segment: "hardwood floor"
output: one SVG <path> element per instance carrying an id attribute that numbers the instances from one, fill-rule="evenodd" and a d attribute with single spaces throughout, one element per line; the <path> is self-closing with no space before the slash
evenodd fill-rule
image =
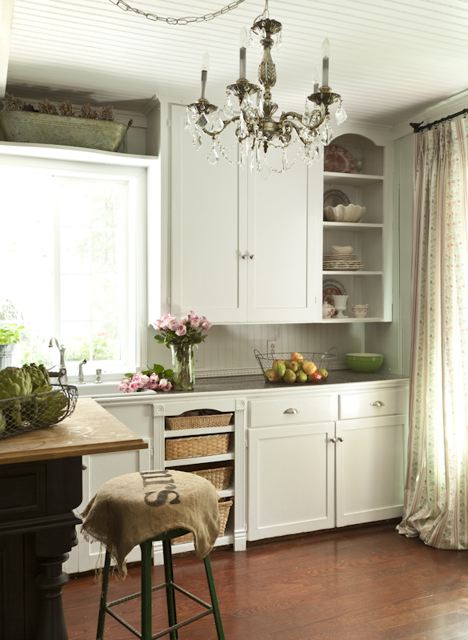
<path id="1" fill-rule="evenodd" d="M 394 524 L 388 524 L 302 536 L 296 538 L 250 545 L 247 552 L 234 553 L 230 550 L 215 550 L 211 556 L 227 640 L 451 640 L 468 638 L 468 552 L 444 551 L 428 548 L 418 539 L 407 539 L 395 533 Z M 69 630 L 69 640 L 94 640 L 100 587 L 93 574 L 71 579 L 64 591 L 65 612 Z M 175 582 L 208 599 L 202 564 L 192 555 L 174 556 Z M 180 640 L 212 640 L 216 638 L 212 616 L 208 617 L 178 632 Z M 126 581 L 111 580 L 111 598 L 139 590 L 139 572 L 137 567 L 131 567 Z M 128 640 L 135 637 L 107 616 L 105 640 Z M 166 623 L 164 597 L 159 592 L 155 597 L 154 633 Z M 121 606 L 121 612 L 139 629 L 138 601 Z M 179 619 L 193 612 L 197 606 L 182 598 L 178 601 Z M 155 567 L 155 580 L 162 581 L 162 567 Z"/>

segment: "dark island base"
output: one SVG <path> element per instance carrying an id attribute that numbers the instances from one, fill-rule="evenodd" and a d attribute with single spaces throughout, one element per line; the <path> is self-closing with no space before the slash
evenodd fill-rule
<path id="1" fill-rule="evenodd" d="M 76 544 L 75 526 L 81 521 L 72 511 L 82 502 L 82 464 L 81 457 L 70 458 L 18 464 L 0 465 L 0 640 L 64 640 L 68 638 L 64 620 L 62 602 L 62 588 L 68 578 L 62 571 L 62 564 L 71 548 Z"/>

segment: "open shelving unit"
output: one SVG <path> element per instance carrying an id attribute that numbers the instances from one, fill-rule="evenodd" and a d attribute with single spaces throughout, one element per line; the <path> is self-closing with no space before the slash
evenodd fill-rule
<path id="1" fill-rule="evenodd" d="M 347 150 L 358 161 L 361 173 L 324 172 L 324 194 L 331 190 L 338 190 L 343 192 L 352 204 L 358 204 L 367 208 L 360 222 L 336 222 L 324 220 L 322 224 L 323 236 L 323 256 L 329 254 L 333 245 L 352 246 L 354 255 L 363 262 L 360 270 L 322 270 L 322 282 L 335 281 L 341 285 L 348 297 L 346 318 L 321 319 L 323 323 L 352 323 L 381 322 L 391 320 L 387 301 L 388 271 L 386 258 L 387 222 L 384 210 L 384 147 L 376 145 L 368 138 L 355 134 L 346 134 L 336 138 L 333 142 Z M 355 318 L 352 313 L 353 304 L 369 304 L 368 315 L 364 318 Z"/>

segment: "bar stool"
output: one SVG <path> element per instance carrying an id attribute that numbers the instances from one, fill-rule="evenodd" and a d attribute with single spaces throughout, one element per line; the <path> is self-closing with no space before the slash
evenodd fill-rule
<path id="1" fill-rule="evenodd" d="M 85 535 L 106 544 L 96 639 L 103 640 L 106 614 L 111 616 L 141 640 L 155 640 L 167 635 L 172 640 L 178 640 L 178 630 L 208 615 L 213 615 L 218 640 L 225 640 L 222 622 L 209 555 L 219 531 L 218 497 L 214 486 L 207 480 L 193 474 L 173 470 L 126 474 L 112 479 L 104 484 L 87 506 L 83 514 L 83 530 Z M 196 553 L 203 560 L 211 603 L 206 602 L 174 582 L 171 543 L 174 539 L 193 532 Z M 111 601 L 107 601 L 111 560 L 115 558 L 118 571 L 122 576 L 126 575 L 125 557 L 136 544 L 141 548 L 141 591 Z M 152 592 L 165 589 L 168 621 L 168 626 L 155 634 L 152 629 Z M 113 607 L 141 596 L 141 633 L 114 611 Z M 202 607 L 203 611 L 181 621 L 177 622 L 176 592 L 184 594 Z M 162 542 L 165 582 L 152 586 L 153 542 Z"/>

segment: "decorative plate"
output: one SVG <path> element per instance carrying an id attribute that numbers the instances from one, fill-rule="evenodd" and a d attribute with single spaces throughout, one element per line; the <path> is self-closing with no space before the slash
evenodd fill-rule
<path id="1" fill-rule="evenodd" d="M 328 172 L 353 173 L 357 173 L 357 169 L 355 160 L 350 152 L 344 148 L 334 144 L 329 144 L 325 149 L 324 170 Z"/>
<path id="2" fill-rule="evenodd" d="M 329 206 L 333 207 L 342 204 L 346 206 L 350 204 L 350 200 L 348 196 L 342 191 L 337 189 L 331 189 L 324 192 L 324 207 Z"/>
<path id="3" fill-rule="evenodd" d="M 346 295 L 346 290 L 344 286 L 339 281 L 327 279 L 323 281 L 323 302 L 327 302 L 333 306 L 333 295 Z"/>

